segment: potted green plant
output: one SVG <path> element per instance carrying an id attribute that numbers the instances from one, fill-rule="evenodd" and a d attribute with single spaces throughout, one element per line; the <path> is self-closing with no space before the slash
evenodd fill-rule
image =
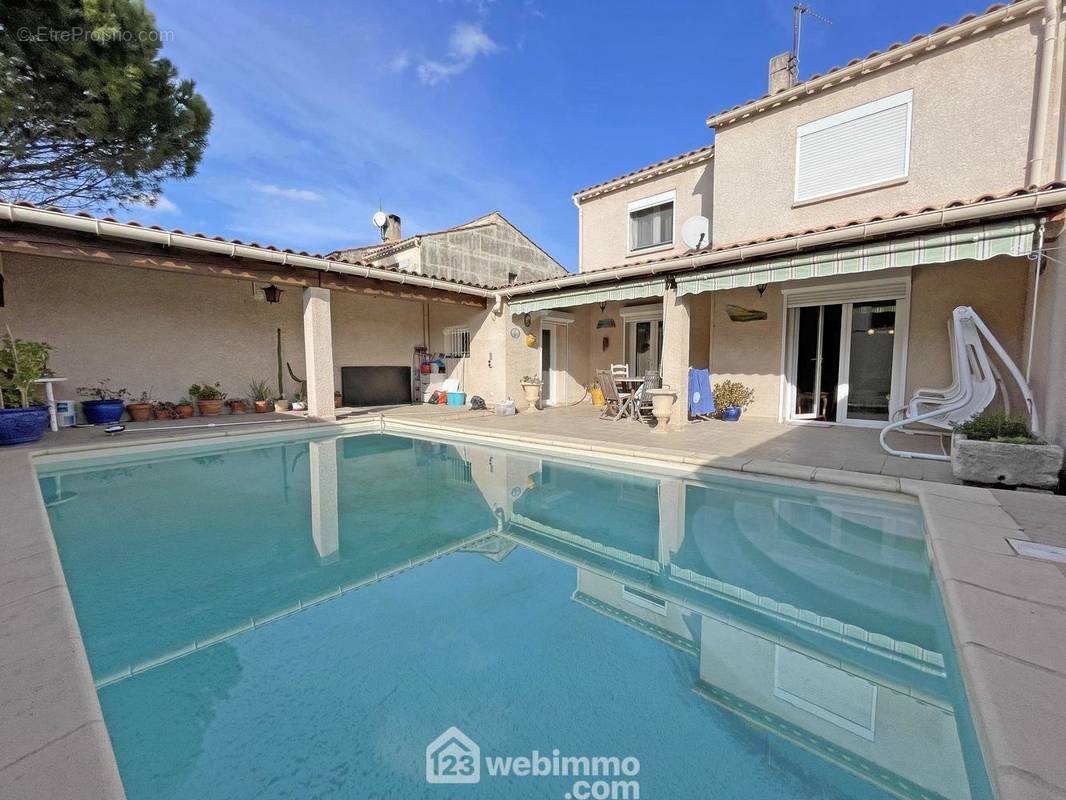
<path id="1" fill-rule="evenodd" d="M 964 482 L 1055 489 L 1058 485 L 1064 454 L 1063 447 L 1048 443 L 1033 435 L 1025 419 L 998 411 L 985 411 L 966 422 L 956 426 L 952 437 L 951 460 L 953 476 Z"/>
<path id="2" fill-rule="evenodd" d="M 755 393 L 753 389 L 740 382 L 727 380 L 714 384 L 713 391 L 715 405 L 723 420 L 734 422 L 739 420 L 742 412 L 754 401 Z"/>
<path id="3" fill-rule="evenodd" d="M 127 388 L 112 389 L 110 378 L 105 378 L 93 386 L 80 387 L 76 389 L 77 394 L 83 397 L 92 398 L 81 402 L 83 412 L 88 422 L 95 425 L 116 423 L 121 418 L 125 408 L 125 400 L 130 394 Z"/>
<path id="4" fill-rule="evenodd" d="M 520 382 L 523 389 L 529 410 L 537 410 L 539 401 L 541 396 L 542 381 L 539 377 L 526 375 L 522 377 Z"/>
<path id="5" fill-rule="evenodd" d="M 150 386 L 147 391 L 143 392 L 138 399 L 128 404 L 126 408 L 130 416 L 133 421 L 146 421 L 150 418 L 153 408 L 155 402 L 151 395 L 152 391 Z"/>
<path id="6" fill-rule="evenodd" d="M 250 396 L 253 401 L 255 413 L 267 413 L 270 409 L 271 390 L 266 380 L 257 379 L 252 381 L 249 385 Z"/>
<path id="7" fill-rule="evenodd" d="M 155 403 L 152 409 L 156 420 L 168 420 L 179 419 L 182 415 L 179 410 L 177 404 L 166 401 L 160 401 Z M 189 408 L 190 416 L 192 412 L 192 408 L 190 404 Z"/>
<path id="8" fill-rule="evenodd" d="M 183 397 L 176 403 L 175 407 L 178 413 L 181 418 L 188 418 L 194 416 L 194 406 L 191 400 L 187 397 Z"/>
<path id="9" fill-rule="evenodd" d="M 222 406 L 227 396 L 221 389 L 221 384 L 217 382 L 213 384 L 193 384 L 189 389 L 189 395 L 195 400 L 198 411 L 203 416 L 215 416 L 221 413 Z"/>
<path id="10" fill-rule="evenodd" d="M 0 445 L 10 445 L 35 441 L 41 437 L 49 419 L 47 407 L 37 403 L 35 381 L 46 374 L 48 357 L 53 348 L 46 343 L 15 339 L 9 328 L 0 346 Z"/>

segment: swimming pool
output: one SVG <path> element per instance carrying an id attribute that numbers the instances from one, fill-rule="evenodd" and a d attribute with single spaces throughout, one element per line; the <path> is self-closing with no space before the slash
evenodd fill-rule
<path id="1" fill-rule="evenodd" d="M 700 480 L 617 471 L 510 450 L 375 434 L 232 443 L 41 466 L 41 487 L 128 798 L 560 797 L 779 798 L 990 798 L 915 506 L 895 499 L 739 478 Z"/>

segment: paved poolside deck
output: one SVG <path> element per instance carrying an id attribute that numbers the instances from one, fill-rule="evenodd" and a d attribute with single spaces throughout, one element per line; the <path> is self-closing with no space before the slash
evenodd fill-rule
<path id="1" fill-rule="evenodd" d="M 599 410 L 588 403 L 576 406 L 520 413 L 510 417 L 499 417 L 471 412 L 458 415 L 445 407 L 440 409 L 441 419 L 447 417 L 449 426 L 459 425 L 480 430 L 528 434 L 555 439 L 568 439 L 651 449 L 665 449 L 813 467 L 956 484 L 948 462 L 901 458 L 888 455 L 880 447 L 877 429 L 835 425 L 783 424 L 768 418 L 744 417 L 734 424 L 718 420 L 694 421 L 682 431 L 657 431 L 652 426 L 629 420 L 614 421 L 598 419 Z M 923 452 L 941 453 L 939 437 L 899 434 L 892 440 L 899 446 Z M 413 406 L 382 411 L 386 417 L 435 419 L 435 407 Z"/>

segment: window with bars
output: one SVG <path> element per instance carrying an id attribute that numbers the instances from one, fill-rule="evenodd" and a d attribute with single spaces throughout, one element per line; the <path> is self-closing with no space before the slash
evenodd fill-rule
<path id="1" fill-rule="evenodd" d="M 469 329 L 464 327 L 446 328 L 444 332 L 446 341 L 447 356 L 453 357 L 465 358 L 470 356 L 470 341 L 471 335 Z"/>

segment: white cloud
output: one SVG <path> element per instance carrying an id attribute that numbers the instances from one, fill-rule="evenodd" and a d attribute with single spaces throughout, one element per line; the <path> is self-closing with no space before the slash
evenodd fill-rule
<path id="1" fill-rule="evenodd" d="M 267 195 L 281 197 L 292 200 L 296 200 L 304 202 L 317 202 L 323 199 L 322 195 L 309 189 L 291 188 L 281 187 L 271 184 L 256 184 L 255 187 L 257 191 Z"/>
<path id="2" fill-rule="evenodd" d="M 445 81 L 467 70 L 479 56 L 491 55 L 500 49 L 498 44 L 481 28 L 480 24 L 457 23 L 450 34 L 447 59 L 441 60 L 426 60 L 418 65 L 418 74 L 421 81 L 428 85 L 435 85 Z"/>
<path id="3" fill-rule="evenodd" d="M 401 50 L 396 53 L 388 63 L 388 69 L 394 72 L 402 72 L 411 64 L 411 57 L 407 50 Z"/>
<path id="4" fill-rule="evenodd" d="M 168 199 L 162 196 L 156 197 L 146 197 L 130 204 L 130 208 L 135 208 L 169 214 L 180 213 L 179 207 L 174 203 Z"/>

